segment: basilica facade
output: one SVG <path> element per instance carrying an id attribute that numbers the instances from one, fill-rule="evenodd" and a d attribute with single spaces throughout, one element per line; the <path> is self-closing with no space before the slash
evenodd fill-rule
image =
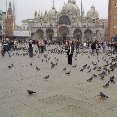
<path id="1" fill-rule="evenodd" d="M 22 21 L 22 24 L 25 29 L 25 27 L 31 30 L 31 36 L 33 39 L 37 39 L 42 38 L 49 40 L 58 40 L 56 39 L 64 40 L 64 41 L 68 39 L 78 39 L 82 42 L 98 40 L 99 41 L 103 41 L 106 39 L 107 31 L 107 20 L 105 19 L 100 19 L 99 16 L 98 12 L 94 6 L 92 5 L 88 12 L 86 14 L 84 10 L 83 11 L 82 3 L 81 1 L 81 5 L 80 9 L 78 5 L 77 5 L 75 0 L 68 0 L 68 2 L 63 5 L 61 10 L 59 11 L 57 11 L 54 5 L 54 1 L 52 8 L 51 7 L 50 11 L 45 11 L 45 13 L 35 11 L 33 19 L 27 19 Z"/>

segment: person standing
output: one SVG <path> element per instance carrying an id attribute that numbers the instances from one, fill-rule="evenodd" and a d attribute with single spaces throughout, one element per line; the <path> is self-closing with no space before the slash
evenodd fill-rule
<path id="1" fill-rule="evenodd" d="M 2 40 L 0 38 L 0 52 L 2 55 L 2 46 L 3 48 L 2 44 Z"/>
<path id="2" fill-rule="evenodd" d="M 3 42 L 3 44 L 2 54 L 3 58 L 6 52 L 7 52 L 9 56 L 10 58 L 11 56 L 9 52 L 11 48 L 10 49 L 10 45 L 9 40 L 7 40 Z"/>
<path id="3" fill-rule="evenodd" d="M 72 61 L 73 53 L 72 43 L 70 42 L 69 42 L 67 54 L 68 56 L 68 64 L 72 65 Z"/>
<path id="4" fill-rule="evenodd" d="M 43 40 L 42 38 L 40 43 L 41 49 L 41 53 L 44 53 L 44 47 L 45 45 Z"/>
<path id="5" fill-rule="evenodd" d="M 95 56 L 94 55 L 96 50 L 96 43 L 94 42 L 92 42 L 91 47 L 91 51 L 92 49 L 91 55 Z"/>
<path id="6" fill-rule="evenodd" d="M 29 57 L 31 57 L 32 59 L 33 55 L 33 41 L 31 40 L 29 40 Z"/>
<path id="7" fill-rule="evenodd" d="M 79 53 L 80 47 L 80 42 L 78 38 L 76 41 L 76 53 Z"/>

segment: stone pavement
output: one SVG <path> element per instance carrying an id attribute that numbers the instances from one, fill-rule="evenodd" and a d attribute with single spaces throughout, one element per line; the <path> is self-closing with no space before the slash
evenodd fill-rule
<path id="1" fill-rule="evenodd" d="M 77 57 L 73 56 L 73 65 L 77 65 L 76 69 L 67 64 L 66 54 L 48 53 L 48 58 L 51 57 L 47 62 L 43 55 L 38 55 L 33 58 L 29 58 L 28 56 L 22 56 L 22 51 L 17 52 L 20 55 L 16 55 L 16 52 L 13 52 L 15 55 L 10 58 L 6 55 L 3 59 L 0 55 L 0 117 L 117 117 L 117 85 L 111 83 L 109 87 L 105 90 L 102 86 L 108 81 L 110 76 L 115 75 L 115 82 L 117 82 L 117 69 L 106 76 L 104 80 L 100 80 L 99 76 L 91 82 L 87 82 L 87 78 L 88 79 L 94 74 L 98 74 L 100 71 L 92 70 L 89 74 L 87 69 L 82 72 L 80 70 L 82 66 L 86 64 L 90 65 L 93 70 L 92 62 L 96 62 L 102 66 L 106 63 L 102 59 L 104 56 L 108 61 L 110 57 L 103 55 L 105 54 L 100 54 L 98 58 L 95 56 L 90 56 L 90 60 L 86 54 L 78 54 Z M 100 91 L 101 91 L 108 95 L 110 99 L 102 99 L 98 96 Z M 59 59 L 58 61 L 58 65 L 51 69 L 51 62 L 56 63 L 55 57 Z M 36 91 L 36 94 L 30 96 L 27 92 L 27 88 L 31 90 Z M 12 64 L 15 66 L 11 69 L 8 69 L 8 65 Z M 69 76 L 65 74 L 67 71 L 71 71 L 71 74 Z M 45 75 L 50 75 L 48 80 L 44 79 Z M 39 71 L 35 70 L 37 65 L 41 70 Z M 63 68 L 66 66 L 67 70 L 63 72 Z M 99 58 L 100 62 L 97 62 Z M 32 63 L 32 66 L 29 64 Z M 42 59 L 44 60 L 42 63 Z"/>

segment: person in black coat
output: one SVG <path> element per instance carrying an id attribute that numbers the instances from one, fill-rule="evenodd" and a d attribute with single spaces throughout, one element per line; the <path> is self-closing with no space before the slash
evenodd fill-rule
<path id="1" fill-rule="evenodd" d="M 33 55 L 33 41 L 31 40 L 29 40 L 29 57 L 31 57 L 32 59 Z"/>
<path id="2" fill-rule="evenodd" d="M 96 42 L 92 42 L 91 47 L 92 50 L 91 55 L 93 55 L 93 57 L 96 51 Z"/>
<path id="3" fill-rule="evenodd" d="M 68 56 L 68 64 L 72 65 L 72 61 L 73 53 L 72 43 L 69 43 L 68 48 L 67 54 Z"/>

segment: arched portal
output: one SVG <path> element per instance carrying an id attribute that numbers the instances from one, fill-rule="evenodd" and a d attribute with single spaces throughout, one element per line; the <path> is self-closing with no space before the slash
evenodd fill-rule
<path id="1" fill-rule="evenodd" d="M 93 36 L 93 32 L 89 29 L 87 29 L 84 31 L 84 35 L 85 41 L 92 41 L 93 39 L 92 34 Z"/>
<path id="2" fill-rule="evenodd" d="M 45 37 L 44 36 L 44 31 L 42 29 L 38 29 L 36 32 L 36 37 L 41 38 Z"/>
<path id="3" fill-rule="evenodd" d="M 46 31 L 46 35 L 47 39 L 52 40 L 54 35 L 54 33 L 53 29 L 47 29 Z"/>
<path id="4" fill-rule="evenodd" d="M 62 15 L 59 19 L 59 25 L 71 25 L 71 23 L 70 18 L 66 15 Z"/>
<path id="5" fill-rule="evenodd" d="M 79 29 L 75 29 L 73 34 L 73 38 L 76 39 L 81 40 L 82 38 L 82 31 Z"/>
<path id="6" fill-rule="evenodd" d="M 58 35 L 62 40 L 65 44 L 66 41 L 69 33 L 69 28 L 66 26 L 61 26 L 60 28 L 59 26 Z"/>
<path id="7" fill-rule="evenodd" d="M 101 37 L 101 33 L 98 29 L 96 32 L 96 37 L 99 38 Z"/>

